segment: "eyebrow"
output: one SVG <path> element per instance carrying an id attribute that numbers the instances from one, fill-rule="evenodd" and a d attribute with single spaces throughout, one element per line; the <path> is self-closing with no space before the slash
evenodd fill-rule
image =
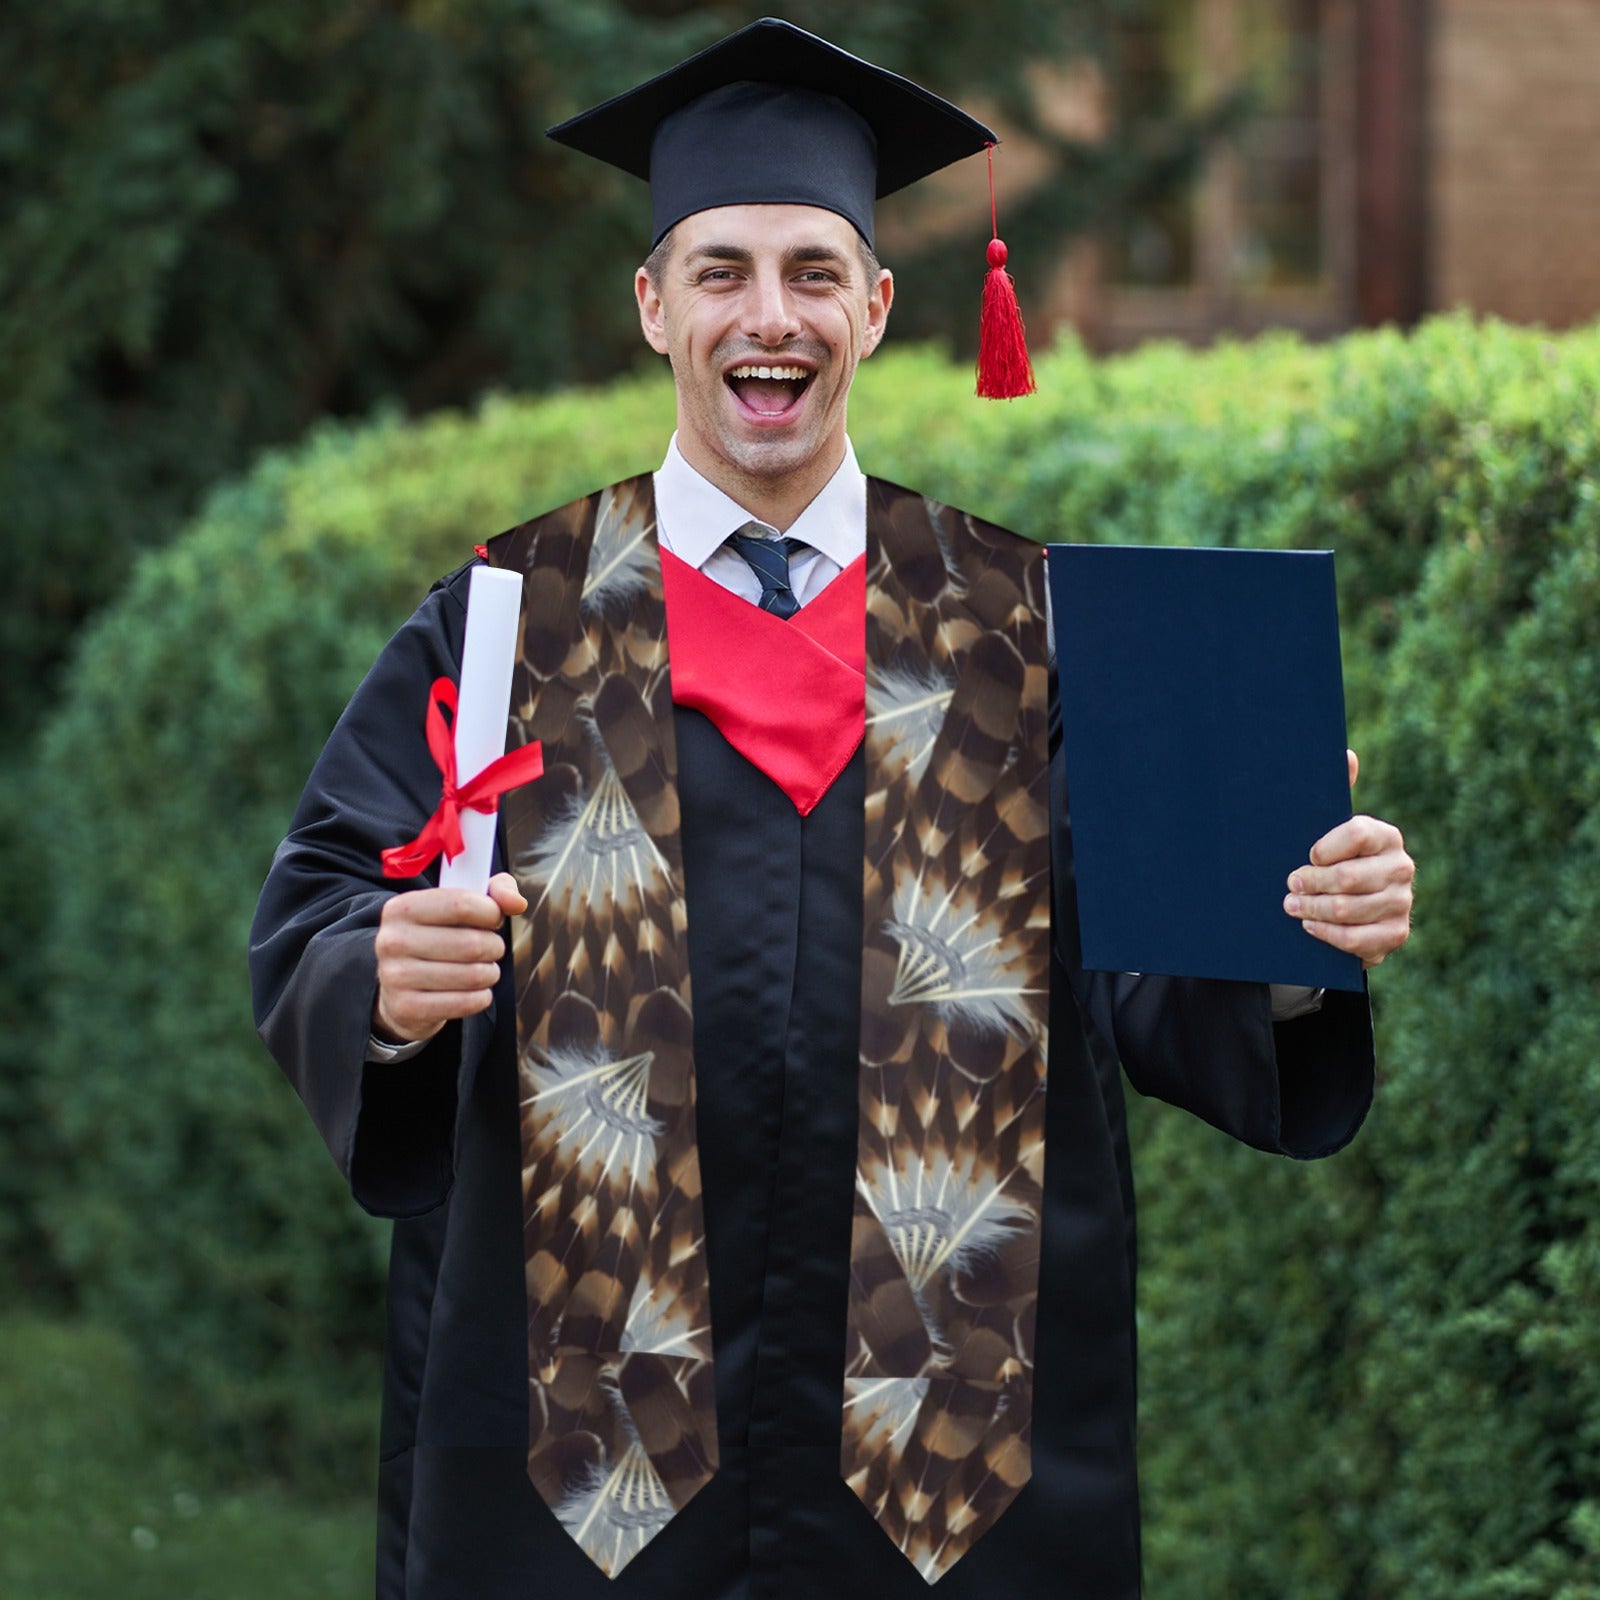
<path id="1" fill-rule="evenodd" d="M 818 243 L 792 246 L 784 252 L 781 264 L 788 269 L 805 262 L 848 267 L 850 259 L 846 253 L 828 245 Z M 754 254 L 746 247 L 729 243 L 709 243 L 697 247 L 685 257 L 685 267 L 703 261 L 720 261 L 745 266 L 754 265 Z"/>

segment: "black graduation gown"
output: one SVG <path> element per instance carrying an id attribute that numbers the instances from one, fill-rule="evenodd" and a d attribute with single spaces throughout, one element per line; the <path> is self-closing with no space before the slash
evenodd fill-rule
<path id="1" fill-rule="evenodd" d="M 438 796 L 421 715 L 432 678 L 459 673 L 467 568 L 437 586 L 384 652 L 328 740 L 265 885 L 252 936 L 252 970 L 260 1032 L 299 1092 L 360 1204 L 395 1220 L 384 1394 L 377 1591 L 382 1600 L 634 1600 L 911 1600 L 928 1588 L 839 1477 L 840 1413 L 857 1116 L 864 768 L 861 752 L 806 819 L 695 710 L 675 712 L 721 1459 L 717 1476 L 616 1579 L 605 1579 L 561 1528 L 525 1476 L 527 1391 L 514 1021 L 508 959 L 492 1012 L 448 1029 L 414 1059 L 398 1065 L 363 1064 L 376 977 L 372 935 L 386 894 L 378 852 L 415 834 Z M 1079 971 L 1065 798 L 1058 754 L 1052 772 L 1055 931 L 1032 1478 L 1000 1521 L 939 1583 L 941 1600 L 1130 1600 L 1140 1591 L 1133 1404 L 1135 1400 L 1133 1200 L 1118 1057 L 1139 1090 L 1183 1106 L 1253 1146 L 1307 1158 L 1338 1149 L 1363 1120 L 1374 1078 L 1366 997 L 1329 992 L 1319 1014 L 1275 1027 L 1265 986 L 1089 974 Z"/>

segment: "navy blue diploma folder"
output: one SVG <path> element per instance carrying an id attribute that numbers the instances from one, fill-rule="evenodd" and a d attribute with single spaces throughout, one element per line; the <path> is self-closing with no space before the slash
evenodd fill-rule
<path id="1" fill-rule="evenodd" d="M 1086 968 L 1362 989 L 1360 960 L 1311 936 L 1281 908 L 1290 871 L 1308 862 L 1312 842 L 1351 815 L 1332 553 L 1052 544 L 1048 560 L 1083 961 Z"/>

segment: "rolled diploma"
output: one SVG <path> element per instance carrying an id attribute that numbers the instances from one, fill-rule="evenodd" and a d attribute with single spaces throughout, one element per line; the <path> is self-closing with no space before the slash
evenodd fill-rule
<path id="1" fill-rule="evenodd" d="M 523 584 L 519 573 L 480 565 L 471 571 L 463 655 L 454 736 L 458 783 L 463 785 L 505 752 L 509 709 Z M 441 858 L 439 886 L 467 888 L 484 894 L 490 877 L 495 836 L 496 815 L 463 808 L 459 816 L 465 847 L 453 860 Z"/>

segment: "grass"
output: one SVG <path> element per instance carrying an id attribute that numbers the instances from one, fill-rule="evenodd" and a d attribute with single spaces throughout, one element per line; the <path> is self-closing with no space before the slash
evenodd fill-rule
<path id="1" fill-rule="evenodd" d="M 88 1325 L 13 1316 L 0 1319 L 0 1594 L 13 1600 L 273 1600 L 354 1600 L 372 1594 L 373 1509 L 370 1499 L 351 1505 L 306 1504 L 276 1484 L 211 1487 L 198 1466 L 160 1438 L 144 1401 L 133 1356 L 116 1332 Z"/>

